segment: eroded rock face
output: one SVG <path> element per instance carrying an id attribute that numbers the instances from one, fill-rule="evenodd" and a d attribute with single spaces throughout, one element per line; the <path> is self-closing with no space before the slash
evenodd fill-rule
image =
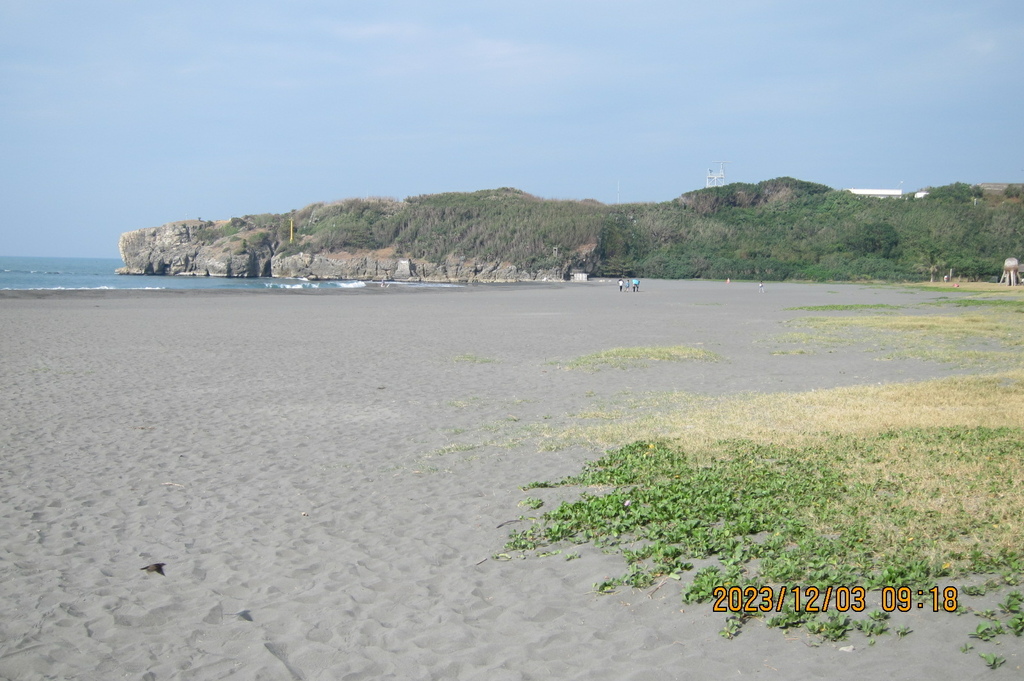
<path id="1" fill-rule="evenodd" d="M 313 280 L 347 279 L 358 280 L 414 280 L 444 282 L 507 282 L 541 280 L 562 280 L 567 278 L 569 272 L 558 269 L 525 272 L 508 263 L 484 262 L 462 258 L 450 258 L 441 264 L 421 260 L 402 258 L 378 258 L 371 255 L 343 253 L 325 254 L 300 253 L 286 256 L 275 256 L 272 265 L 272 277 L 303 278 Z"/>
<path id="2" fill-rule="evenodd" d="M 442 263 L 431 263 L 425 262 L 417 264 L 418 276 L 424 280 L 445 281 L 469 281 L 502 282 L 545 280 L 563 280 L 569 277 L 569 266 L 535 271 L 534 272 L 524 271 L 509 263 L 478 261 L 474 259 L 450 257 Z"/>
<path id="3" fill-rule="evenodd" d="M 524 271 L 509 263 L 484 261 L 452 256 L 439 263 L 374 253 L 304 253 L 276 256 L 274 246 L 266 243 L 255 245 L 242 241 L 240 245 L 224 238 L 210 243 L 199 238 L 199 231 L 211 224 L 196 220 L 169 223 L 158 227 L 141 229 L 121 234 L 118 248 L 125 265 L 118 274 L 300 278 L 315 280 L 376 280 L 385 279 L 448 282 L 504 282 L 569 279 L 570 262 L 560 267 L 533 271 Z M 595 264 L 592 252 L 578 254 L 572 268 L 590 271 Z"/>
<path id="4" fill-rule="evenodd" d="M 270 277 L 273 252 L 271 248 L 266 246 L 250 248 L 242 252 L 231 253 L 223 250 L 219 252 L 213 247 L 208 246 L 200 249 L 195 261 L 196 265 L 194 274 L 198 276 L 249 277 Z"/>
<path id="5" fill-rule="evenodd" d="M 318 254 L 301 253 L 285 256 L 278 256 L 273 259 L 271 273 L 272 277 L 299 278 L 314 280 L 369 280 L 385 278 L 392 279 L 398 270 L 399 259 L 377 259 L 372 257 L 353 254 Z"/>
<path id="6" fill-rule="evenodd" d="M 200 228 L 203 223 L 196 221 L 184 221 L 166 224 L 160 227 L 141 229 L 122 234 L 119 240 L 119 251 L 125 266 L 117 271 L 121 274 L 180 274 L 194 272 L 195 262 L 201 248 L 200 244 L 193 239 L 194 231 Z"/>
<path id="7" fill-rule="evenodd" d="M 201 221 L 180 221 L 156 227 L 136 230 L 122 234 L 119 241 L 119 252 L 126 266 L 119 269 L 118 274 L 211 276 L 230 277 L 252 277 L 271 276 L 271 261 L 274 249 L 268 245 L 248 246 L 233 251 L 228 243 L 218 242 L 208 244 L 197 238 L 197 232 L 207 225 Z"/>

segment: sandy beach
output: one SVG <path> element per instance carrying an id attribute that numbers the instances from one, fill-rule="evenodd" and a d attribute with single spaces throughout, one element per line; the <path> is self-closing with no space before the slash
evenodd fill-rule
<path id="1" fill-rule="evenodd" d="M 417 679 L 542 680 L 714 679 L 1013 678 L 1021 673 L 1024 651 L 1020 638 L 1002 637 L 1006 665 L 994 671 L 959 649 L 977 619 L 925 612 L 906 615 L 914 634 L 822 644 L 805 632 L 787 635 L 753 622 L 732 642 L 718 635 L 724 618 L 707 604 L 683 605 L 678 586 L 598 596 L 593 584 L 625 570 L 620 556 L 582 549 L 581 556 L 497 560 L 526 495 L 519 485 L 569 476 L 601 453 L 578 446 L 547 452 L 536 434 L 568 425 L 582 408 L 623 395 L 675 390 L 705 395 L 783 392 L 943 377 L 962 370 L 916 360 L 879 361 L 871 352 L 773 353 L 773 339 L 788 330 L 785 322 L 814 313 L 786 308 L 834 304 L 917 304 L 956 292 L 853 285 L 769 284 L 762 295 L 756 283 L 648 281 L 639 293 L 620 293 L 613 282 L 321 291 L 162 291 L 0 292 L 0 406 L 3 497 L 0 501 L 0 667 L 1 679 Z M 626 370 L 566 371 L 558 363 L 612 347 L 689 345 L 717 352 L 724 361 L 664 363 Z M 562 488 L 546 494 L 549 503 L 573 493 Z M 139 568 L 165 562 L 164 577 Z"/>

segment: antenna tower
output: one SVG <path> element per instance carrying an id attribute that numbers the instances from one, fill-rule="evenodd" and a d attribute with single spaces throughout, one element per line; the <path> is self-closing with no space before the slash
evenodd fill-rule
<path id="1" fill-rule="evenodd" d="M 725 184 L 725 174 L 724 165 L 730 162 L 724 161 L 712 162 L 720 165 L 719 172 L 715 173 L 712 168 L 708 170 L 708 174 L 706 180 L 706 188 L 717 186 L 721 186 Z"/>

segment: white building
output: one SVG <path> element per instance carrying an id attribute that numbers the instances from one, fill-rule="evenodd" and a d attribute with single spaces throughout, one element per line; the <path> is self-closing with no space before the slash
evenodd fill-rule
<path id="1" fill-rule="evenodd" d="M 866 196 L 878 198 L 899 198 L 903 196 L 903 193 L 901 189 L 846 189 L 851 193 L 858 196 Z"/>

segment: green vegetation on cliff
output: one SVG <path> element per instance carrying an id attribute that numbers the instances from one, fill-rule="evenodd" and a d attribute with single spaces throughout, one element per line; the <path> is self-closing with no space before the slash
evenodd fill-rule
<path id="1" fill-rule="evenodd" d="M 791 178 L 779 178 L 754 184 L 737 183 L 695 191 L 664 203 L 606 205 L 595 201 L 546 200 L 512 188 L 418 196 L 401 201 L 385 198 L 350 199 L 333 203 L 317 203 L 286 214 L 249 215 L 199 230 L 197 237 L 204 241 L 227 240 L 237 248 L 270 245 L 279 253 L 387 250 L 399 256 L 441 262 L 452 257 L 507 262 L 525 270 L 575 266 L 600 275 L 672 278 L 851 280 L 863 279 L 906 280 L 939 276 L 950 268 L 968 280 L 999 276 L 1004 258 L 1021 256 L 1024 249 L 1024 208 L 1016 185 L 1003 193 L 983 194 L 979 188 L 961 183 L 933 189 L 926 198 L 875 199 Z"/>

